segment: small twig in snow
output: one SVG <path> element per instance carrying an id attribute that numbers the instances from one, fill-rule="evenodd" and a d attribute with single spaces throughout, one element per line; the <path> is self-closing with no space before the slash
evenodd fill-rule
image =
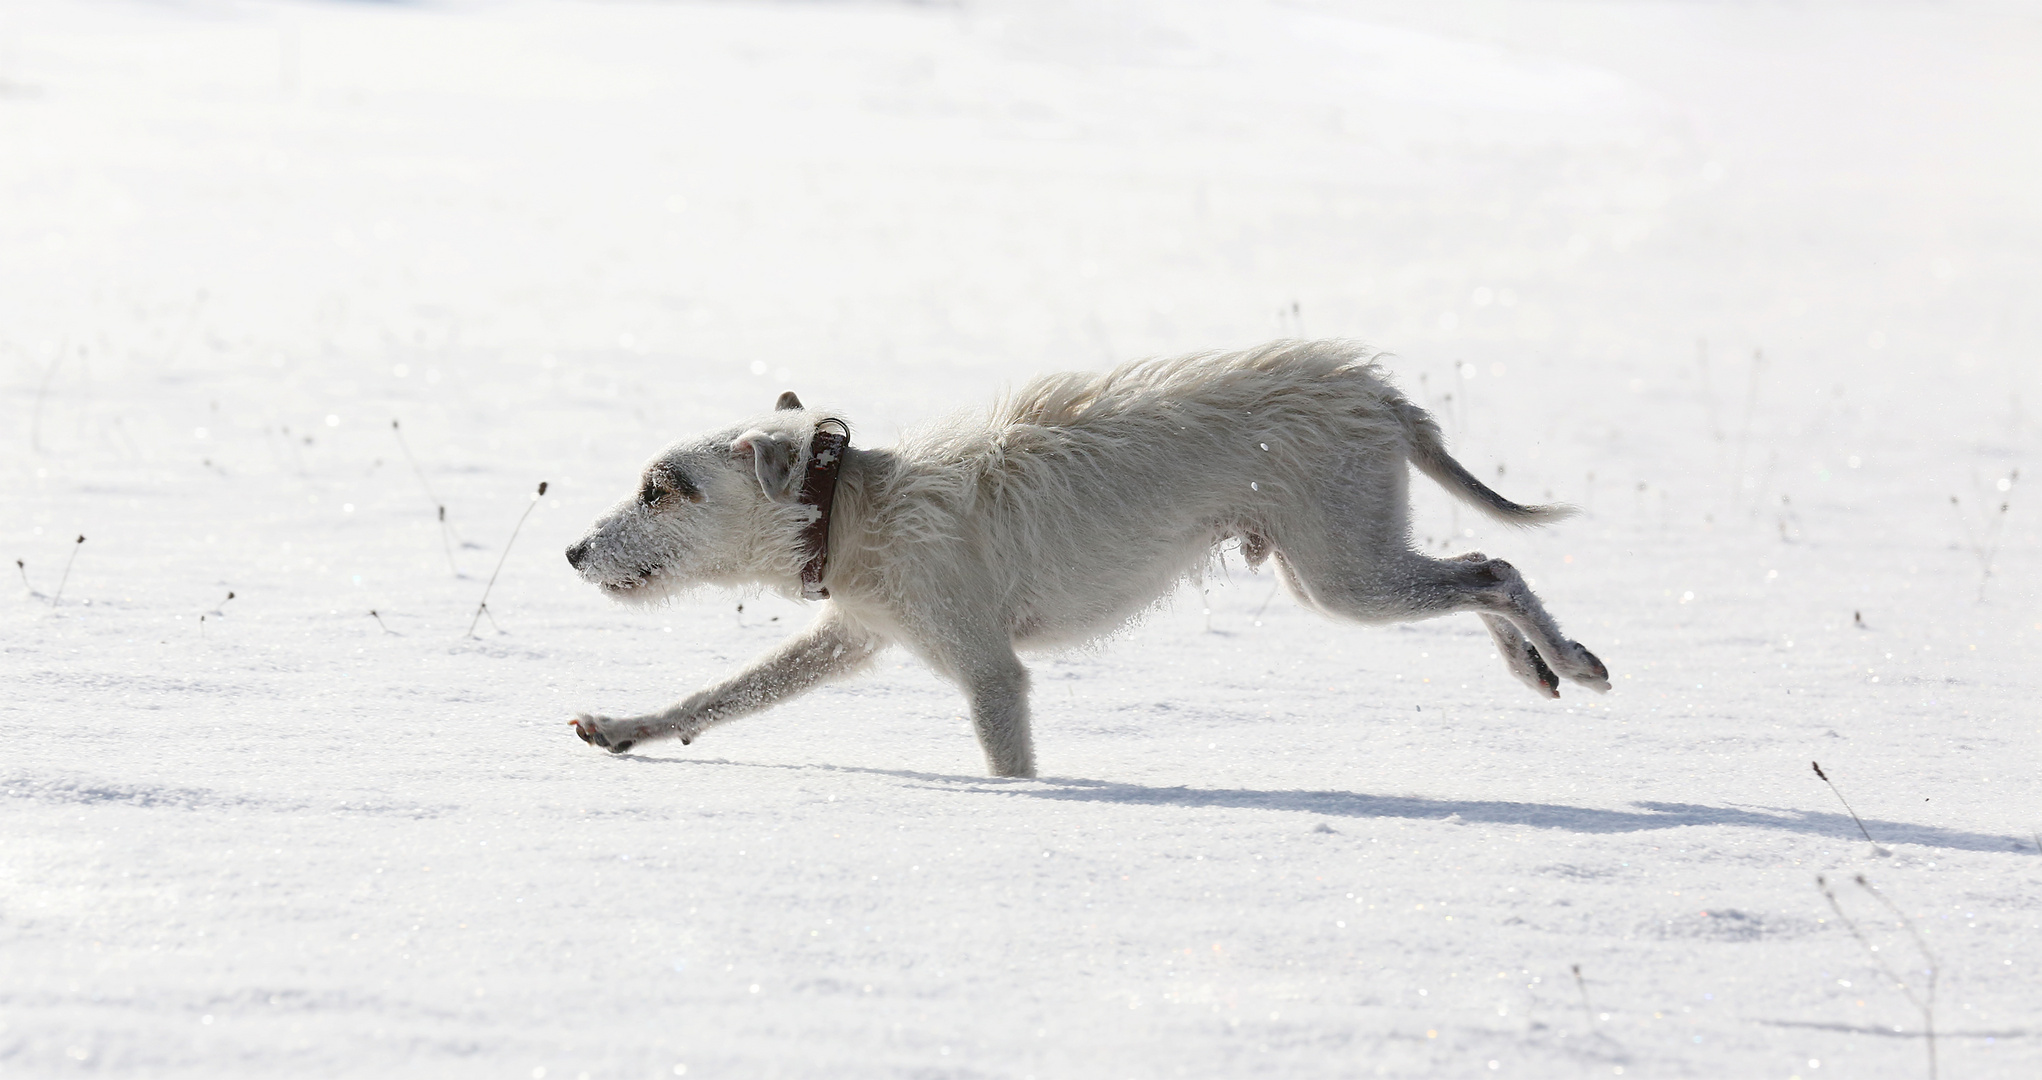
<path id="1" fill-rule="evenodd" d="M 1964 514 L 1959 497 L 1952 494 L 1950 501 L 1964 531 L 1968 545 L 1979 565 L 1981 575 L 1978 591 L 1978 602 L 1984 602 L 1986 586 L 1993 574 L 1994 565 L 2000 549 L 2004 525 L 2010 509 L 2010 498 L 2002 498 L 1996 511 L 1987 520 L 1982 535 L 1974 531 L 1969 520 Z M 2019 470 L 2015 469 L 1996 483 L 2001 492 L 2009 492 L 2018 482 Z"/>
<path id="2" fill-rule="evenodd" d="M 1811 761 L 1811 766 L 1816 775 L 1828 785 L 1857 825 L 1867 841 L 1877 847 L 1877 842 L 1872 839 L 1862 821 L 1855 813 L 1841 794 L 1839 789 L 1826 775 L 1817 762 Z"/>
<path id="3" fill-rule="evenodd" d="M 542 481 L 524 512 L 519 519 L 489 580 L 467 633 L 467 637 L 475 637 L 474 631 L 481 619 L 487 612 L 487 598 L 505 562 L 518 534 L 533 508 L 548 489 L 548 483 Z M 491 614 L 492 626 L 500 630 Z"/>
<path id="4" fill-rule="evenodd" d="M 52 607 L 56 607 L 59 602 L 73 564 L 80 546 L 85 542 L 85 538 L 82 534 L 77 537 L 66 564 L 57 589 L 50 602 Z"/>
<path id="5" fill-rule="evenodd" d="M 38 391 L 33 408 L 31 426 L 31 448 L 33 453 L 39 454 L 43 453 L 39 440 L 41 417 L 44 403 L 56 373 L 68 351 L 68 341 L 60 346 L 56 356 L 52 360 Z"/>
<path id="6" fill-rule="evenodd" d="M 1580 994 L 1588 1024 L 1592 1030 L 1596 1023 L 1596 1015 L 1591 1003 L 1581 970 L 1580 965 L 1575 964 L 1570 967 Z"/>
<path id="7" fill-rule="evenodd" d="M 459 572 L 452 554 L 452 542 L 459 536 L 450 537 L 453 528 L 447 517 L 446 506 L 436 493 L 409 447 L 398 420 L 392 419 L 391 427 L 408 462 L 436 510 L 446 556 L 451 570 L 458 578 Z"/>
<path id="8" fill-rule="evenodd" d="M 1853 877 L 1856 883 L 1896 917 L 1915 944 L 1927 964 L 1925 993 L 1919 995 L 1887 962 L 1879 950 L 1842 908 L 1840 901 L 1823 876 L 1817 878 L 1818 887 L 1834 912 L 1850 934 L 1864 947 L 1878 969 L 1922 1015 L 1928 1058 L 1930 1080 L 1937 1080 L 1937 1058 L 1934 1012 L 1937 977 L 1940 965 L 1912 920 L 1881 892 L 1870 884 L 1863 874 Z"/>

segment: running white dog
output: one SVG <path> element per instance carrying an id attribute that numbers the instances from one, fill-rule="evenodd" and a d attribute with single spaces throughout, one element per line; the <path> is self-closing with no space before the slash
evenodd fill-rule
<path id="1" fill-rule="evenodd" d="M 1495 519 L 1522 526 L 1560 520 L 1569 508 L 1516 505 L 1489 489 L 1446 453 L 1436 421 L 1387 382 L 1370 353 L 1354 344 L 1279 342 L 1246 352 L 1131 363 L 1106 374 L 1056 374 L 1033 381 L 983 419 L 954 419 L 890 449 L 848 449 L 844 422 L 784 394 L 774 414 L 668 449 L 647 466 L 641 491 L 601 519 L 566 555 L 582 576 L 615 598 L 652 602 L 694 585 L 764 585 L 788 595 L 827 600 L 810 628 L 740 673 L 657 714 L 615 718 L 582 714 L 573 724 L 581 739 L 617 753 L 656 737 L 683 740 L 857 670 L 890 643 L 902 645 L 963 688 L 990 771 L 999 776 L 1034 776 L 1027 673 L 1015 650 L 1080 644 L 1120 628 L 1209 562 L 1217 545 L 1234 538 L 1251 566 L 1273 557 L 1291 591 L 1307 606 L 1365 623 L 1413 620 L 1467 610 L 1479 612 L 1513 674 L 1544 696 L 1557 697 L 1560 675 L 1601 692 L 1610 688 L 1605 665 L 1563 634 L 1513 566 L 1472 553 L 1441 561 L 1414 551 L 1409 534 L 1407 462 Z"/>

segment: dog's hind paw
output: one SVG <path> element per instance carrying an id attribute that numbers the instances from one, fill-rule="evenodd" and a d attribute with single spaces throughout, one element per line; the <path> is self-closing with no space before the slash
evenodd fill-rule
<path id="1" fill-rule="evenodd" d="M 1503 654 L 1511 674 L 1539 696 L 1550 699 L 1559 697 L 1560 678 L 1537 651 L 1527 642 L 1520 638 L 1508 643 L 1507 650 Z"/>
<path id="2" fill-rule="evenodd" d="M 1522 676 L 1526 684 L 1546 698 L 1558 698 L 1560 681 L 1559 677 L 1536 651 L 1527 646 L 1525 650 L 1529 670 Z"/>
<path id="3" fill-rule="evenodd" d="M 1528 640 L 1508 621 L 1496 615 L 1484 615 L 1483 620 L 1490 630 L 1499 654 L 1504 660 L 1511 674 L 1539 696 L 1550 699 L 1559 697 L 1560 677 Z"/>
<path id="4" fill-rule="evenodd" d="M 1608 669 L 1604 663 L 1591 652 L 1577 642 L 1569 641 L 1569 645 L 1576 654 L 1574 658 L 1577 670 L 1569 672 L 1569 676 L 1575 681 L 1599 693 L 1607 693 L 1611 688 Z"/>

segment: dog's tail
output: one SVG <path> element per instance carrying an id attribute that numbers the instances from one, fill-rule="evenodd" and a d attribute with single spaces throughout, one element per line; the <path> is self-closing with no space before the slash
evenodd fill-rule
<path id="1" fill-rule="evenodd" d="M 1539 526 L 1563 520 L 1577 513 L 1577 508 L 1563 504 L 1525 505 L 1510 501 L 1483 483 L 1446 452 L 1442 431 L 1430 413 L 1406 399 L 1399 399 L 1395 406 L 1409 439 L 1412 465 L 1454 495 L 1499 521 L 1519 527 Z"/>

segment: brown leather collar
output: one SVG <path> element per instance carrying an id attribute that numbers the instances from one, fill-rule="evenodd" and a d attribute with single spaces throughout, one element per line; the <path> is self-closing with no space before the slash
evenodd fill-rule
<path id="1" fill-rule="evenodd" d="M 804 527 L 800 535 L 802 547 L 809 555 L 801 570 L 802 598 L 813 600 L 829 599 L 830 593 L 821 583 L 827 566 L 829 526 L 839 473 L 848 443 L 848 427 L 837 418 L 825 418 L 818 422 L 811 444 L 809 461 L 798 500 L 801 505 L 814 506 L 819 513 Z"/>

